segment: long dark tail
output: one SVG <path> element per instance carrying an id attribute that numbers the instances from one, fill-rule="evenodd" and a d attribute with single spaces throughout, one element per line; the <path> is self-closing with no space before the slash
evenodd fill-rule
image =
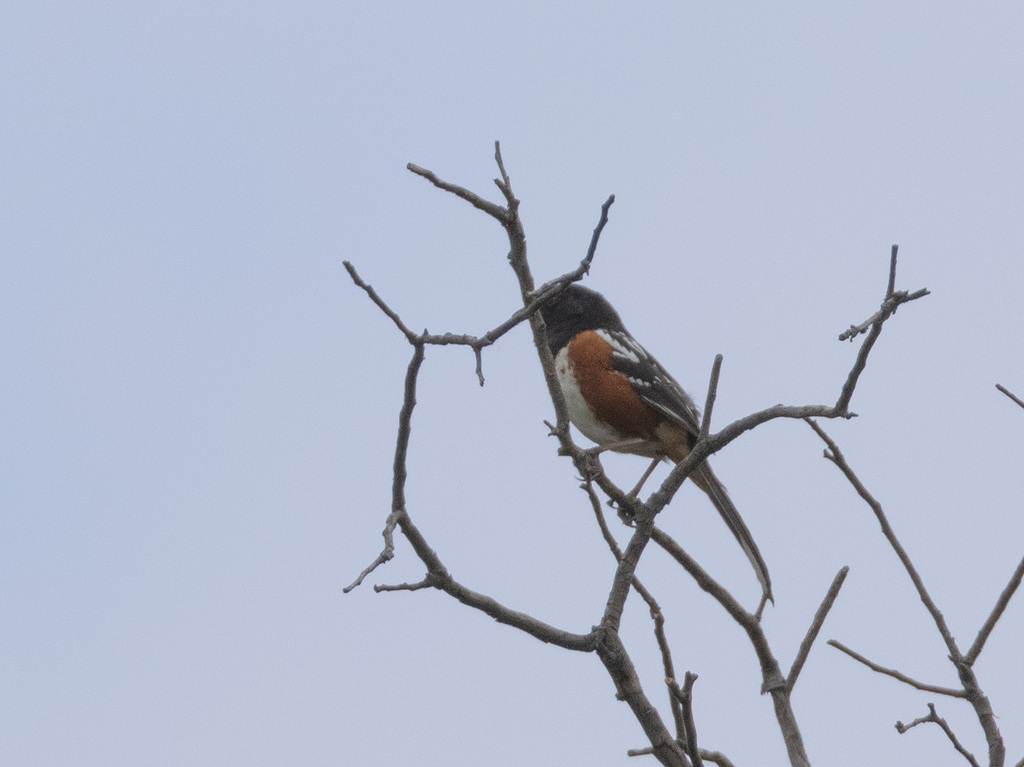
<path id="1" fill-rule="evenodd" d="M 706 493 L 737 540 L 750 561 L 762 587 L 764 598 L 774 603 L 771 588 L 771 582 L 767 567 L 757 546 L 750 532 L 730 498 L 725 488 L 705 462 L 693 472 L 690 476 L 697 486 Z"/>

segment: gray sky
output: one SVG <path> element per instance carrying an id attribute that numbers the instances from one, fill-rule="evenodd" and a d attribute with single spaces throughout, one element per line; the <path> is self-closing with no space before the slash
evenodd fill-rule
<path id="1" fill-rule="evenodd" d="M 716 426 L 771 404 L 832 403 L 857 350 L 836 335 L 875 312 L 885 288 L 890 244 L 902 247 L 898 287 L 933 291 L 887 324 L 853 404 L 859 419 L 826 426 L 885 509 L 965 650 L 1024 552 L 1024 412 L 994 390 L 997 381 L 1024 396 L 1020 343 L 1024 314 L 1024 8 L 1018 3 L 695 4 L 669 3 L 318 3 L 210 3 L 7 3 L 0 30 L 0 616 L 0 762 L 15 765 L 641 765 L 624 752 L 646 744 L 597 659 L 547 647 L 433 592 L 374 594 L 371 584 L 419 580 L 424 570 L 402 540 L 395 560 L 348 596 L 340 592 L 377 553 L 390 501 L 390 466 L 408 344 L 343 273 L 348 258 L 413 328 L 482 334 L 518 305 L 503 232 L 486 216 L 404 170 L 410 160 L 498 201 L 492 141 L 501 140 L 539 280 L 568 271 L 582 257 L 606 196 L 617 196 L 589 281 L 616 304 L 629 328 L 701 402 L 714 354 L 725 355 Z M 802 423 L 771 423 L 737 441 L 713 460 L 770 564 L 777 599 L 764 624 L 785 669 L 835 571 L 850 564 L 851 573 L 793 698 L 811 760 L 820 765 L 963 764 L 934 725 L 897 736 L 892 724 L 924 715 L 933 700 L 969 749 L 984 758 L 984 740 L 966 704 L 913 691 L 868 671 L 823 643 L 831 637 L 927 683 L 956 685 L 943 645 L 871 516 Z M 468 586 L 568 630 L 584 632 L 599 619 L 614 568 L 572 472 L 541 423 L 552 414 L 527 330 L 521 327 L 485 353 L 482 390 L 466 349 L 428 349 L 410 453 L 409 512 L 455 576 Z M 678 670 L 696 672 L 695 715 L 703 746 L 724 751 L 737 765 L 784 765 L 785 753 L 752 651 L 735 624 L 653 549 L 639 571 L 665 607 Z M 1024 756 L 1024 597 L 1017 596 L 976 666 L 1014 762 Z M 748 605 L 759 591 L 743 555 L 700 492 L 684 487 L 662 522 Z M 623 630 L 652 699 L 665 706 L 647 611 L 631 597 Z M 615 456 L 604 464 L 621 485 L 633 482 L 645 461 Z"/>

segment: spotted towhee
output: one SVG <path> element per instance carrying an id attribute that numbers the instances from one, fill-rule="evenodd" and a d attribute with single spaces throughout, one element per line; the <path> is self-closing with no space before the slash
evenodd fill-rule
<path id="1" fill-rule="evenodd" d="M 666 458 L 678 463 L 686 457 L 699 436 L 700 414 L 692 399 L 668 373 L 626 330 L 617 312 L 601 294 L 577 284 L 571 284 L 540 308 L 547 330 L 547 336 L 571 422 L 601 448 L 656 459 L 641 481 L 641 485 L 657 462 Z M 706 493 L 750 559 L 766 599 L 772 599 L 768 569 L 750 533 L 723 486 L 705 460 L 689 477 Z"/>

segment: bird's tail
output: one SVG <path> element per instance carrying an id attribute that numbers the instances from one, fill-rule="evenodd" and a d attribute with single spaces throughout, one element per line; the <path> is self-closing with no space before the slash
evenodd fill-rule
<path id="1" fill-rule="evenodd" d="M 767 567 L 757 546 L 749 530 L 745 524 L 723 485 L 705 461 L 690 476 L 697 486 L 706 493 L 737 540 L 753 566 L 756 575 L 762 587 L 764 598 L 774 603 L 771 588 L 771 582 Z"/>

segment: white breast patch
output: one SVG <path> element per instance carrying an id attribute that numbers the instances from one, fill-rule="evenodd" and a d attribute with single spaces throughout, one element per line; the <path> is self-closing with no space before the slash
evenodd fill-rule
<path id="1" fill-rule="evenodd" d="M 599 445 L 605 445 L 617 442 L 622 438 L 614 430 L 598 421 L 583 397 L 574 377 L 571 373 L 568 355 L 568 345 L 560 350 L 555 360 L 555 370 L 567 407 L 570 420 L 584 436 Z"/>

